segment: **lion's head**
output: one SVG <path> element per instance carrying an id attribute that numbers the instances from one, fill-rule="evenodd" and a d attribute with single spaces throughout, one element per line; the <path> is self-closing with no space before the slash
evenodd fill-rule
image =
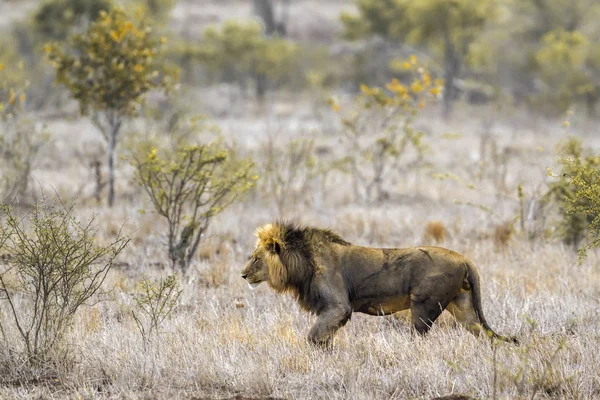
<path id="1" fill-rule="evenodd" d="M 349 244 L 340 237 L 329 230 L 298 226 L 290 222 L 279 221 L 265 225 L 256 230 L 257 242 L 256 248 L 242 272 L 242 276 L 252 287 L 262 282 L 266 282 L 274 289 L 279 292 L 297 289 L 299 285 L 309 280 L 315 270 L 314 261 L 315 252 L 326 243 L 332 243 Z"/>
<path id="2" fill-rule="evenodd" d="M 272 287 L 277 290 L 284 290 L 285 282 L 287 279 L 286 269 L 283 265 L 280 258 L 282 249 L 285 244 L 283 241 L 283 233 L 280 225 L 269 224 L 257 229 L 256 234 L 258 238 L 256 249 L 249 258 L 248 262 L 242 271 L 242 278 L 246 279 L 250 286 L 254 287 L 263 282 L 267 282 Z"/>

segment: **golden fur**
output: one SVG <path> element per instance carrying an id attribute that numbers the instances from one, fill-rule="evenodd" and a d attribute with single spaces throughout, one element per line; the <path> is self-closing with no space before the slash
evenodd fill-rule
<path id="1" fill-rule="evenodd" d="M 444 309 L 448 309 L 460 323 L 472 333 L 477 334 L 482 331 L 500 340 L 511 341 L 516 340 L 495 334 L 485 319 L 481 305 L 479 277 L 476 268 L 460 254 L 438 247 L 421 247 L 402 249 L 378 249 L 352 245 L 331 230 L 312 227 L 301 227 L 288 222 L 275 222 L 258 228 L 256 232 L 258 239 L 256 248 L 241 275 L 253 286 L 265 281 L 278 293 L 289 292 L 295 296 L 302 308 L 318 315 L 317 321 L 310 331 L 309 340 L 323 345 L 329 343 L 335 332 L 349 320 L 352 312 L 361 312 L 373 315 L 384 315 L 407 309 L 411 309 L 411 320 L 414 327 L 420 333 L 426 332 Z"/>

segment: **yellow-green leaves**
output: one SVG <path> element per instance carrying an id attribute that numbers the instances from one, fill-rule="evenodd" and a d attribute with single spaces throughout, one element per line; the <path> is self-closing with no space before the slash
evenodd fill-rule
<path id="1" fill-rule="evenodd" d="M 565 243 L 576 248 L 580 247 L 580 257 L 584 257 L 587 249 L 598 247 L 600 243 L 600 158 L 589 151 L 584 149 L 580 140 L 572 137 L 558 145 L 558 152 L 560 156 L 561 170 L 557 181 L 551 182 L 547 198 L 556 202 L 559 206 L 559 214 L 561 218 L 559 228 L 559 233 Z M 587 239 L 583 246 L 580 244 Z"/>
<path id="2" fill-rule="evenodd" d="M 173 265 L 185 270 L 191 262 L 203 234 L 212 218 L 221 212 L 255 184 L 256 179 L 252 171 L 253 164 L 246 160 L 237 160 L 216 144 L 202 145 L 185 143 L 180 145 L 173 151 L 159 151 L 155 146 L 144 150 L 130 160 L 136 171 L 136 180 L 146 191 L 157 213 L 165 218 L 168 224 L 168 253 Z"/>
<path id="3" fill-rule="evenodd" d="M 135 114 L 139 104 L 147 92 L 154 89 L 171 90 L 178 79 L 178 72 L 176 68 L 167 67 L 163 61 L 162 52 L 166 42 L 154 36 L 151 28 L 143 20 L 137 21 L 129 18 L 122 8 L 116 7 L 109 12 L 100 11 L 98 19 L 91 25 L 87 32 L 73 36 L 68 46 L 49 44 L 45 46 L 45 51 L 57 74 L 57 82 L 64 84 L 71 92 L 74 98 L 79 101 L 82 112 L 116 110 L 125 115 Z"/>
<path id="4" fill-rule="evenodd" d="M 355 196 L 364 202 L 381 201 L 386 195 L 385 185 L 388 177 L 395 172 L 401 160 L 411 150 L 415 152 L 417 164 L 421 163 L 426 148 L 422 141 L 423 133 L 414 129 L 413 121 L 420 109 L 426 107 L 426 102 L 438 98 L 443 81 L 439 79 L 433 79 L 427 69 L 420 65 L 414 56 L 401 63 L 406 65 L 406 71 L 412 75 L 412 79 L 407 79 L 405 83 L 395 78 L 383 88 L 379 87 L 370 87 L 364 84 L 360 86 L 361 94 L 356 97 L 354 107 L 346 109 L 333 100 L 329 101 L 333 110 L 340 115 L 341 122 L 344 127 L 344 141 L 349 155 L 343 159 L 348 168 L 344 168 L 354 179 Z"/>

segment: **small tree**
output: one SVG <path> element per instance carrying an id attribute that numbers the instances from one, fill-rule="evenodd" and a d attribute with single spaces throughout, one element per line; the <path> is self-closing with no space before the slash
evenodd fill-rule
<path id="1" fill-rule="evenodd" d="M 341 18 L 346 30 L 345 36 L 352 39 L 373 35 L 380 35 L 389 40 L 399 40 L 406 43 L 424 44 L 436 55 L 443 65 L 445 84 L 443 95 L 445 116 L 450 114 L 453 101 L 456 97 L 456 80 L 460 75 L 471 45 L 481 32 L 487 22 L 495 16 L 496 4 L 495 0 L 463 0 L 459 1 L 437 0 L 403 1 L 385 0 L 357 0 L 359 15 L 343 13 Z"/>
<path id="2" fill-rule="evenodd" d="M 96 231 L 93 226 L 94 218 L 84 224 L 73 217 L 71 208 L 66 208 L 61 204 L 48 204 L 45 200 L 35 206 L 31 212 L 22 217 L 16 216 L 9 206 L 1 206 L 3 220 L 0 230 L 0 247 L 2 252 L 9 255 L 8 264 L 0 270 L 0 298 L 8 307 L 9 313 L 13 318 L 25 348 L 29 360 L 33 362 L 42 361 L 47 357 L 48 353 L 61 338 L 77 310 L 99 291 L 115 259 L 128 243 L 130 238 L 119 236 L 105 246 L 97 244 Z"/>
<path id="3" fill-rule="evenodd" d="M 128 117 L 136 114 L 145 94 L 153 89 L 168 90 L 172 88 L 177 79 L 177 70 L 166 67 L 162 61 L 161 50 L 166 42 L 165 38 L 159 39 L 154 37 L 150 27 L 143 21 L 130 20 L 121 8 L 115 6 L 109 13 L 101 11 L 98 20 L 91 25 L 87 32 L 73 36 L 70 41 L 70 46 L 47 45 L 46 50 L 57 74 L 57 82 L 64 84 L 79 103 L 82 114 L 91 114 L 92 120 L 108 144 L 108 205 L 113 206 L 115 195 L 114 183 L 115 175 L 115 152 L 124 120 Z"/>
<path id="4" fill-rule="evenodd" d="M 178 266 L 184 273 L 189 266 L 198 248 L 200 241 L 212 218 L 221 212 L 236 200 L 238 196 L 252 187 L 257 177 L 251 175 L 252 165 L 249 161 L 234 161 L 227 151 L 220 149 L 217 144 L 201 145 L 190 145 L 182 144 L 173 152 L 166 151 L 160 155 L 157 148 L 152 147 L 147 151 L 132 158 L 131 163 L 136 168 L 136 180 L 146 191 L 157 213 L 167 219 L 168 227 L 168 255 L 174 267 Z"/>
<path id="5" fill-rule="evenodd" d="M 159 337 L 159 328 L 163 321 L 171 315 L 182 292 L 176 273 L 156 281 L 152 281 L 147 278 L 143 279 L 138 285 L 138 289 L 134 297 L 137 310 L 132 312 L 133 317 L 136 322 L 146 348 L 147 348 L 152 336 Z"/>
<path id="6" fill-rule="evenodd" d="M 600 242 L 600 223 L 598 219 L 600 212 L 600 197 L 597 197 L 600 192 L 600 181 L 598 181 L 598 171 L 600 167 L 600 158 L 589 151 L 585 151 L 580 140 L 572 137 L 558 145 L 558 152 L 560 156 L 561 171 L 557 181 L 551 183 L 548 191 L 545 196 L 547 200 L 552 200 L 557 204 L 560 220 L 558 231 L 565 244 L 578 248 L 586 237 L 592 237 L 592 241 L 582 247 L 581 252 L 582 256 L 588 248 L 597 247 Z"/>
<path id="7" fill-rule="evenodd" d="M 355 196 L 366 203 L 383 200 L 385 195 L 384 187 L 390 176 L 397 172 L 401 162 L 410 148 L 414 149 L 417 156 L 416 161 L 421 161 L 425 148 L 422 142 L 423 134 L 413 128 L 413 122 L 420 108 L 424 107 L 427 97 L 434 98 L 438 96 L 441 90 L 442 80 L 432 80 L 428 72 L 416 66 L 416 58 L 412 57 L 410 62 L 405 63 L 407 69 L 413 69 L 417 74 L 410 85 L 405 85 L 394 79 L 385 89 L 361 85 L 362 92 L 355 100 L 354 107 L 348 111 L 344 110 L 337 103 L 332 102 L 333 109 L 340 113 L 347 153 L 345 160 L 354 183 Z"/>

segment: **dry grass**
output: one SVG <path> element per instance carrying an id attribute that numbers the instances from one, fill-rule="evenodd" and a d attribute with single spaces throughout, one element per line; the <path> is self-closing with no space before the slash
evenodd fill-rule
<path id="1" fill-rule="evenodd" d="M 156 267 L 164 262 L 162 224 L 153 213 L 139 214 L 136 210 L 148 207 L 141 198 L 121 201 L 115 210 L 99 209 L 92 203 L 79 206 L 81 216 L 99 213 L 101 234 L 108 237 L 121 222 L 129 218 L 127 226 L 135 241 L 106 283 L 110 298 L 79 313 L 50 371 L 30 371 L 18 356 L 17 334 L 3 307 L 0 316 L 4 330 L 0 337 L 1 398 L 61 397 L 108 398 L 143 398 L 259 396 L 290 398 L 423 398 L 457 394 L 481 398 L 523 398 L 592 398 L 600 396 L 598 345 L 600 338 L 598 323 L 600 270 L 594 253 L 582 267 L 575 264 L 575 254 L 555 241 L 534 245 L 520 238 L 489 223 L 489 212 L 455 204 L 453 200 L 483 204 L 491 203 L 485 180 L 481 189 L 466 191 L 456 184 L 429 180 L 420 198 L 410 200 L 410 186 L 400 187 L 401 202 L 392 201 L 368 208 L 343 201 L 350 187 L 342 184 L 322 203 L 297 210 L 302 222 L 335 228 L 354 243 L 378 246 L 409 246 L 423 242 L 422 222 L 431 218 L 452 222 L 454 235 L 449 236 L 443 223 L 431 222 L 425 226 L 426 236 L 470 257 L 481 271 L 485 315 L 497 332 L 518 335 L 522 346 L 500 345 L 494 350 L 484 338 L 475 338 L 454 323 L 446 314 L 426 337 L 416 337 L 403 316 L 380 318 L 356 314 L 338 335 L 332 352 L 311 347 L 305 338 L 314 317 L 301 312 L 291 297 L 276 295 L 264 285 L 252 292 L 238 274 L 254 244 L 253 229 L 272 218 L 273 212 L 262 205 L 267 203 L 259 192 L 220 215 L 199 255 L 195 269 L 182 279 L 183 294 L 175 313 L 161 328 L 161 339 L 146 351 L 131 315 L 133 287 L 145 273 L 155 277 L 169 272 Z M 446 145 L 433 159 L 439 169 L 459 171 L 470 168 L 463 153 L 469 153 L 470 132 L 466 129 L 464 143 Z M 82 177 L 76 166 L 62 165 L 44 173 L 46 185 L 62 186 L 65 174 L 75 181 Z M 506 219 L 517 212 L 518 202 L 506 199 L 495 204 L 495 212 Z M 516 185 L 521 168 L 531 171 L 530 160 L 512 161 L 512 173 L 507 174 L 507 185 Z M 539 159 L 539 171 L 529 182 L 540 182 L 551 159 Z M 77 126 L 60 123 L 64 130 L 54 130 L 56 138 L 66 137 Z M 481 229 L 495 232 L 491 241 L 480 235 Z M 445 158 L 449 151 L 456 151 L 456 157 Z M 121 175 L 121 184 L 127 183 L 128 175 Z M 496 252 L 496 241 L 506 250 Z"/>
<path id="2" fill-rule="evenodd" d="M 445 240 L 448 234 L 447 230 L 443 222 L 439 221 L 431 221 L 426 224 L 423 235 L 423 240 L 426 244 L 432 242 L 438 244 Z"/>
<path id="3" fill-rule="evenodd" d="M 428 336 L 414 336 L 404 315 L 397 317 L 373 317 L 357 314 L 337 335 L 335 348 L 329 352 L 311 346 L 305 339 L 314 317 L 301 312 L 292 298 L 277 295 L 263 285 L 252 291 L 238 275 L 255 243 L 254 228 L 275 218 L 262 193 L 255 193 L 217 217 L 190 273 L 182 279 L 183 294 L 173 316 L 162 325 L 160 339 L 146 350 L 132 317 L 134 285 L 144 276 L 156 277 L 170 273 L 166 268 L 164 224 L 156 214 L 138 212 L 151 208 L 142 195 L 131 187 L 129 171 L 121 165 L 117 177 L 122 196 L 113 210 L 94 204 L 94 185 L 84 164 L 67 162 L 86 141 L 97 140 L 97 134 L 87 121 L 46 120 L 54 145 L 34 174 L 42 187 L 72 196 L 79 191 L 78 214 L 84 218 L 97 213 L 101 239 L 108 238 L 124 221 L 133 241 L 105 283 L 105 300 L 83 310 L 76 317 L 55 357 L 55 364 L 41 369 L 27 366 L 19 355 L 18 334 L 0 298 L 0 399 L 51 398 L 117 398 L 140 399 L 259 397 L 315 399 L 425 399 L 456 394 L 482 399 L 548 398 L 581 399 L 600 398 L 600 265 L 595 253 L 580 267 L 571 249 L 551 240 L 532 243 L 496 222 L 510 220 L 518 213 L 517 184 L 535 188 L 546 181 L 546 168 L 553 163 L 552 151 L 538 152 L 539 145 L 551 150 L 562 134 L 557 124 L 534 120 L 531 127 L 514 119 L 498 122 L 497 146 L 515 145 L 524 150 L 512 156 L 503 179 L 504 191 L 500 194 L 492 176 L 483 177 L 472 190 L 459 182 L 422 176 L 416 193 L 416 183 L 398 175 L 390 185 L 391 199 L 370 208 L 353 203 L 350 181 L 343 174 L 331 174 L 326 193 L 316 193 L 291 212 L 300 222 L 333 228 L 354 243 L 382 247 L 408 247 L 432 240 L 466 255 L 478 266 L 482 281 L 484 314 L 498 333 L 517 335 L 523 345 L 518 347 L 502 344 L 493 348 L 485 338 L 474 338 L 444 313 Z M 237 143 L 240 154 L 250 154 L 259 162 L 267 123 L 276 118 L 287 138 L 298 138 L 306 131 L 316 131 L 316 145 L 333 149 L 323 157 L 338 157 L 335 133 L 319 134 L 327 118 L 315 119 L 310 105 L 289 97 L 293 112 L 283 116 L 245 114 L 216 118 L 228 143 Z M 436 114 L 425 115 L 418 123 L 427 129 L 433 172 L 454 173 L 465 182 L 476 181 L 479 162 L 478 119 L 460 108 L 461 118 L 451 123 L 438 118 Z M 222 102 L 215 89 L 202 88 L 202 105 Z M 600 138 L 586 137 L 585 144 L 599 148 Z M 462 132 L 459 139 L 446 139 L 447 132 Z M 494 218 L 485 210 L 465 204 L 479 204 L 493 210 Z"/>
<path id="4" fill-rule="evenodd" d="M 494 244 L 498 249 L 505 249 L 509 244 L 513 236 L 514 230 L 513 224 L 510 222 L 506 222 L 495 226 L 493 232 L 492 236 Z"/>

